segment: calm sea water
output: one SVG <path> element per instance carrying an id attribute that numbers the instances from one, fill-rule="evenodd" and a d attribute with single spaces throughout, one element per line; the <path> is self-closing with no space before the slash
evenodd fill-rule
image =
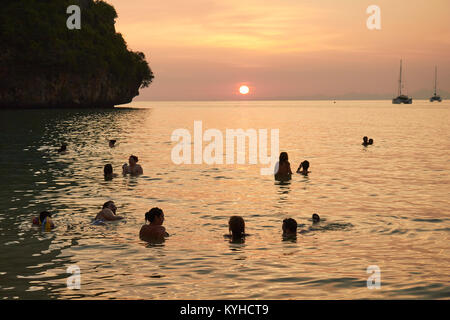
<path id="1" fill-rule="evenodd" d="M 267 102 L 141 102 L 116 110 L 55 110 L 1 111 L 0 144 L 0 297 L 26 299 L 267 299 L 450 298 L 450 156 L 450 103 L 433 104 L 420 100 L 409 106 L 394 106 L 388 101 L 340 101 L 336 102 L 271 101 Z M 311 164 L 309 177 L 295 175 L 289 184 L 276 184 L 272 176 L 260 176 L 260 165 L 174 165 L 171 159 L 171 133 L 179 127 L 192 131 L 194 120 L 202 120 L 204 129 L 280 129 L 280 151 L 288 151 L 293 171 L 306 158 Z M 138 235 L 146 211 L 155 206 L 162 207 L 166 217 L 165 226 L 171 235 L 164 244 L 150 245 L 139 240 Z M 139 178 L 119 177 L 105 182 L 102 175 L 104 163 L 112 163 L 117 173 L 130 154 L 138 155 L 145 174 Z M 281 223 L 284 218 L 294 217 L 305 231 L 312 226 L 311 216 L 316 211 L 324 220 L 317 229 L 298 236 L 295 242 L 281 240 Z M 90 222 L 105 201 L 113 199 L 125 220 L 102 226 L 91 226 Z M 244 244 L 232 244 L 222 236 L 227 233 L 227 220 L 232 215 L 243 215 L 249 235 Z M 31 218 L 42 210 L 54 212 L 55 230 L 46 234 L 30 226 Z M 66 287 L 67 267 L 77 265 L 81 270 L 81 290 L 71 290 Z M 381 271 L 381 288 L 369 290 L 367 266 L 377 265 Z M 360 145 L 364 135 L 374 138 L 375 144 L 367 149 Z M 69 153 L 59 156 L 54 150 L 62 143 L 68 143 Z M 117 148 L 109 149 L 106 139 L 118 139 Z"/>

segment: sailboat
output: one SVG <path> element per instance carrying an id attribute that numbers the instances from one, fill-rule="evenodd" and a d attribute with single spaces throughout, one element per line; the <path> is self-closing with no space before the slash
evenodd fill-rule
<path id="1" fill-rule="evenodd" d="M 441 96 L 437 95 L 437 65 L 435 68 L 435 78 L 434 91 L 434 95 L 430 98 L 430 102 L 439 101 L 437 102 L 442 102 Z"/>
<path id="2" fill-rule="evenodd" d="M 412 98 L 411 98 L 406 95 L 402 94 L 402 60 L 400 60 L 400 74 L 399 79 L 398 96 L 392 100 L 392 103 L 395 104 L 412 104 Z"/>

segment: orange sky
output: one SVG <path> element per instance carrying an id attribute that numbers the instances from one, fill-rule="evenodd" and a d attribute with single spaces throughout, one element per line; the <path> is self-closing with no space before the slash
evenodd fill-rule
<path id="1" fill-rule="evenodd" d="M 439 88 L 450 92 L 450 0 L 377 0 L 373 1 L 357 0 L 188 0 L 106 0 L 115 7 L 119 17 L 116 23 L 116 30 L 122 33 L 131 50 L 144 51 L 155 74 L 154 83 L 147 89 L 142 90 L 136 100 L 174 100 L 241 99 L 238 90 L 240 84 L 247 84 L 252 91 L 245 99 L 301 98 L 318 95 L 337 96 L 354 93 L 393 95 L 396 91 L 399 63 L 401 56 L 404 61 L 406 90 L 410 93 L 423 89 L 432 90 L 435 64 L 439 67 Z M 381 30 L 369 31 L 366 26 L 366 8 L 374 3 L 381 8 Z"/>

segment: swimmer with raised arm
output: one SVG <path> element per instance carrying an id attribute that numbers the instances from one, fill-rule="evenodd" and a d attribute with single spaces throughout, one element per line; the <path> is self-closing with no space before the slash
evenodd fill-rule
<path id="1" fill-rule="evenodd" d="M 117 208 L 114 203 L 114 202 L 110 200 L 104 203 L 102 209 L 96 216 L 93 222 L 93 224 L 104 224 L 104 222 L 109 221 L 121 220 L 124 217 L 116 215 L 116 212 Z"/>
<path id="2" fill-rule="evenodd" d="M 164 221 L 164 214 L 162 209 L 156 207 L 149 210 L 145 215 L 145 220 L 146 224 L 141 227 L 139 235 L 140 239 L 146 241 L 163 241 L 165 237 L 169 236 L 165 229 L 162 225 Z"/>
<path id="3" fill-rule="evenodd" d="M 305 160 L 304 160 L 299 166 L 297 170 L 298 171 L 296 172 L 304 175 L 308 175 L 309 171 L 308 172 L 309 166 L 309 161 Z"/>
<path id="4" fill-rule="evenodd" d="M 285 152 L 281 152 L 279 157 L 278 168 L 277 172 L 275 174 L 275 179 L 279 181 L 282 181 L 291 180 L 292 173 L 289 161 L 288 160 L 288 154 Z"/>
<path id="5" fill-rule="evenodd" d="M 126 175 L 126 174 L 135 175 L 135 176 L 143 174 L 143 170 L 141 166 L 138 163 L 137 165 L 138 159 L 138 157 L 133 155 L 132 154 L 129 158 L 129 165 L 125 164 L 124 164 L 122 168 L 123 170 L 123 174 Z"/>

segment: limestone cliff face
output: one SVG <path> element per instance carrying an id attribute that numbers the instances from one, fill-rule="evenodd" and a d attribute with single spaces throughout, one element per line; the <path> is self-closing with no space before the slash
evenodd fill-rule
<path id="1" fill-rule="evenodd" d="M 131 102 L 133 98 L 139 94 L 139 88 L 146 87 L 152 82 L 154 76 L 143 53 L 128 50 L 122 35 L 115 32 L 114 24 L 117 15 L 113 7 L 103 1 L 83 0 L 49 0 L 45 1 L 23 0 L 16 0 L 5 3 L 0 12 L 0 42 L 2 46 L 0 53 L 0 108 L 107 108 Z M 66 8 L 73 4 L 79 4 L 82 10 L 81 30 L 68 30 L 66 26 Z"/>
<path id="2" fill-rule="evenodd" d="M 72 73 L 47 76 L 36 74 L 22 74 L 10 77 L 5 77 L 1 74 L 0 89 L 0 108 L 111 108 L 117 105 L 129 103 L 135 96 L 139 95 L 139 88 L 142 82 L 138 80 L 126 84 L 118 82 L 113 76 L 103 73 L 88 77 Z"/>

